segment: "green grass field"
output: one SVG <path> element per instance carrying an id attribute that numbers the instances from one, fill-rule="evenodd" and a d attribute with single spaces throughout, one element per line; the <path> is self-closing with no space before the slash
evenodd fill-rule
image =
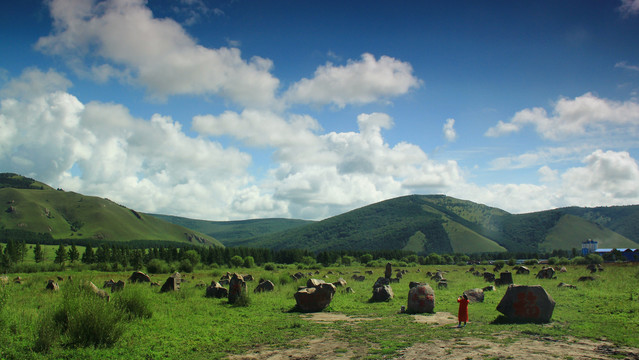
<path id="1" fill-rule="evenodd" d="M 109 273 L 94 271 L 22 274 L 7 274 L 10 280 L 19 275 L 24 279 L 22 284 L 9 283 L 0 288 L 0 359 L 215 359 L 262 349 L 276 351 L 293 347 L 303 347 L 314 339 L 338 338 L 341 345 L 327 348 L 330 357 L 345 357 L 354 349 L 361 349 L 354 358 L 391 358 L 412 345 L 436 339 L 445 341 L 464 338 L 482 338 L 495 342 L 506 341 L 498 334 L 509 334 L 522 338 L 537 336 L 565 341 L 570 337 L 609 340 L 620 346 L 639 347 L 639 327 L 639 266 L 628 264 L 605 264 L 605 271 L 596 273 L 596 281 L 578 282 L 580 276 L 591 275 L 583 266 L 568 266 L 568 273 L 557 273 L 557 280 L 539 280 L 534 277 L 539 266 L 528 275 L 513 275 L 516 284 L 542 285 L 557 303 L 551 323 L 545 324 L 514 324 L 495 321 L 500 315 L 495 309 L 505 291 L 504 286 L 493 292 L 486 292 L 484 302 L 469 305 L 470 323 L 465 329 L 456 329 L 449 325 L 417 323 L 412 315 L 399 313 L 400 306 L 406 305 L 410 280 L 432 283 L 426 276 L 426 271 L 444 270 L 450 286 L 446 289 L 436 290 L 436 313 L 457 313 L 456 297 L 465 290 L 490 285 L 482 279 L 466 272 L 471 266 L 422 266 L 404 268 L 409 271 L 398 284 L 392 284 L 396 297 L 388 302 L 370 303 L 372 284 L 385 271 L 381 268 L 359 268 L 355 267 L 323 268 L 314 277 L 333 282 L 342 276 L 356 292 L 351 294 L 338 290 L 331 304 L 323 313 L 355 318 L 362 321 L 339 320 L 320 322 L 309 321 L 309 315 L 293 311 L 295 303 L 293 294 L 306 280 L 281 282 L 297 271 L 310 272 L 290 267 L 267 272 L 263 268 L 206 270 L 184 275 L 187 281 L 179 292 L 161 294 L 158 287 L 129 283 L 123 292 L 112 294 L 110 303 L 93 305 L 107 307 L 107 313 L 116 311 L 124 299 L 138 297 L 147 302 L 153 316 L 121 321 L 122 334 L 113 345 L 96 347 L 74 344 L 70 335 L 64 335 L 52 343 L 48 351 L 36 351 L 47 317 L 67 305 L 75 284 L 90 280 L 100 288 L 106 279 L 126 280 L 131 272 Z M 248 283 L 250 303 L 246 307 L 230 306 L 225 299 L 204 298 L 205 290 L 195 285 L 219 279 L 227 271 L 252 274 L 256 280 L 262 278 L 272 280 L 276 285 L 275 292 L 253 294 L 257 281 Z M 46 281 L 61 275 L 60 291 L 55 293 L 44 290 Z M 366 281 L 356 282 L 350 279 L 354 273 L 363 274 L 367 270 L 373 270 L 375 275 L 366 275 Z M 557 288 L 559 282 L 575 284 L 579 289 Z M 169 274 L 151 276 L 154 281 L 164 282 Z M 96 317 L 95 322 L 99 325 L 102 319 Z M 336 273 L 324 278 L 328 271 Z"/>

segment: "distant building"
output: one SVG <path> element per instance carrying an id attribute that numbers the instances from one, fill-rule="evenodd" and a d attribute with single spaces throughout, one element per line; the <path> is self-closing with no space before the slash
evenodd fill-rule
<path id="1" fill-rule="evenodd" d="M 589 240 L 582 242 L 582 255 L 585 256 L 591 253 L 593 253 L 597 252 L 598 242 L 591 239 L 587 239 Z"/>

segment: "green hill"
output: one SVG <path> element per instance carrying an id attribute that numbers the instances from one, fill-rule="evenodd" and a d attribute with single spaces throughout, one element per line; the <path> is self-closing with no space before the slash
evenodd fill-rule
<path id="1" fill-rule="evenodd" d="M 0 230 L 38 233 L 50 235 L 54 239 L 63 239 L 75 241 L 79 244 L 90 241 L 128 242 L 133 241 L 154 241 L 187 243 L 197 245 L 223 246 L 220 242 L 209 236 L 132 210 L 105 199 L 57 190 L 31 179 L 12 174 L 0 174 L 0 204 L 5 205 L 0 214 Z"/>
<path id="2" fill-rule="evenodd" d="M 238 241 L 248 238 L 289 230 L 313 223 L 314 221 L 294 219 L 273 218 L 271 219 L 256 219 L 233 221 L 217 221 L 197 220 L 181 217 L 156 214 L 147 214 L 165 221 L 191 229 L 208 235 L 215 238 L 227 246 L 232 246 Z"/>
<path id="3" fill-rule="evenodd" d="M 455 199 L 457 203 L 457 211 L 442 211 L 444 207 L 441 202 L 446 197 L 438 196 L 423 196 L 411 195 L 381 202 L 358 209 L 321 221 L 283 232 L 261 236 L 237 242 L 238 245 L 251 246 L 262 246 L 274 249 L 286 249 L 301 248 L 315 251 L 338 250 L 412 250 L 419 253 L 486 252 L 506 251 L 503 247 L 474 229 L 482 227 L 463 218 L 460 214 L 468 218 L 489 223 L 492 212 L 491 208 Z M 468 205 L 462 212 L 462 204 Z"/>
<path id="4" fill-rule="evenodd" d="M 544 241 L 540 245 L 540 250 L 545 251 L 556 249 L 570 250 L 574 248 L 581 249 L 581 243 L 586 239 L 590 239 L 598 241 L 599 248 L 634 248 L 638 245 L 631 240 L 611 230 L 600 225 L 574 215 L 566 214 L 560 218 L 556 225 L 550 229 Z"/>
<path id="5" fill-rule="evenodd" d="M 558 209 L 525 214 L 511 214 L 502 210 L 473 202 L 440 195 L 411 195 L 388 200 L 367 206 L 324 220 L 281 232 L 261 235 L 246 239 L 234 240 L 233 246 L 267 247 L 273 249 L 290 249 L 299 248 L 315 251 L 338 250 L 408 250 L 423 254 L 434 252 L 443 253 L 519 252 L 526 253 L 549 252 L 556 250 L 580 249 L 582 240 L 599 239 L 601 247 L 621 248 L 639 247 L 637 243 L 626 237 L 585 218 L 571 215 L 572 208 Z M 631 221 L 638 212 L 632 206 L 616 210 L 616 215 Z M 633 228 L 628 223 L 611 219 L 606 220 L 621 229 Z"/>

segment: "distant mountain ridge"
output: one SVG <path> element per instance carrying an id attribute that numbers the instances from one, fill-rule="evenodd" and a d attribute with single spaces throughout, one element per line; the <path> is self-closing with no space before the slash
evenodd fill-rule
<path id="1" fill-rule="evenodd" d="M 525 252 L 530 253 L 580 249 L 583 241 L 589 239 L 598 240 L 600 248 L 639 248 L 639 205 L 586 208 L 570 207 L 524 214 L 512 214 L 500 209 L 443 195 L 410 195 L 379 202 L 320 221 L 311 221 L 292 219 L 260 219 L 222 222 L 190 219 L 176 216 L 144 214 L 117 204 L 109 200 L 55 189 L 43 183 L 16 174 L 4 173 L 0 175 L 0 204 L 5 206 L 0 213 L 0 236 L 17 233 L 45 234 L 53 239 L 71 241 L 80 244 L 84 241 L 126 242 L 139 241 L 162 241 L 185 245 L 239 246 L 269 248 L 274 250 L 289 249 L 303 249 L 317 252 L 338 250 L 409 250 L 420 254 L 435 253 Z"/>
<path id="2" fill-rule="evenodd" d="M 47 185 L 26 177 L 10 173 L 1 173 L 0 178 L 0 204 L 4 207 L 0 213 L 0 230 L 13 236 L 21 231 L 47 235 L 41 237 L 74 242 L 78 244 L 98 241 L 127 243 L 133 241 L 140 242 L 149 241 L 180 244 L 223 246 L 220 242 L 208 235 L 143 214 L 115 203 L 107 199 L 83 195 L 54 189 Z"/>
<path id="3" fill-rule="evenodd" d="M 320 221 L 303 224 L 280 231 L 266 231 L 261 235 L 243 237 L 239 236 L 227 237 L 221 232 L 216 233 L 216 238 L 228 246 L 266 247 L 277 250 L 300 248 L 315 251 L 344 250 L 408 250 L 420 253 L 443 253 L 520 252 L 532 253 L 559 250 L 581 249 L 581 242 L 590 239 L 597 240 L 601 248 L 639 248 L 639 232 L 636 231 L 639 217 L 639 206 L 622 206 L 587 208 L 570 207 L 525 214 L 512 214 L 500 209 L 442 195 L 410 195 L 379 202 Z M 196 229 L 205 232 L 200 226 Z"/>

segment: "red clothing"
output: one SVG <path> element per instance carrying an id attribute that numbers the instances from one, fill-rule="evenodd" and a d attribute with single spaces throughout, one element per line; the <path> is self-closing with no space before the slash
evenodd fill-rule
<path id="1" fill-rule="evenodd" d="M 467 299 L 462 298 L 458 298 L 459 305 L 458 316 L 458 321 L 460 322 L 464 322 L 464 323 L 468 322 L 468 308 L 469 300 Z"/>

